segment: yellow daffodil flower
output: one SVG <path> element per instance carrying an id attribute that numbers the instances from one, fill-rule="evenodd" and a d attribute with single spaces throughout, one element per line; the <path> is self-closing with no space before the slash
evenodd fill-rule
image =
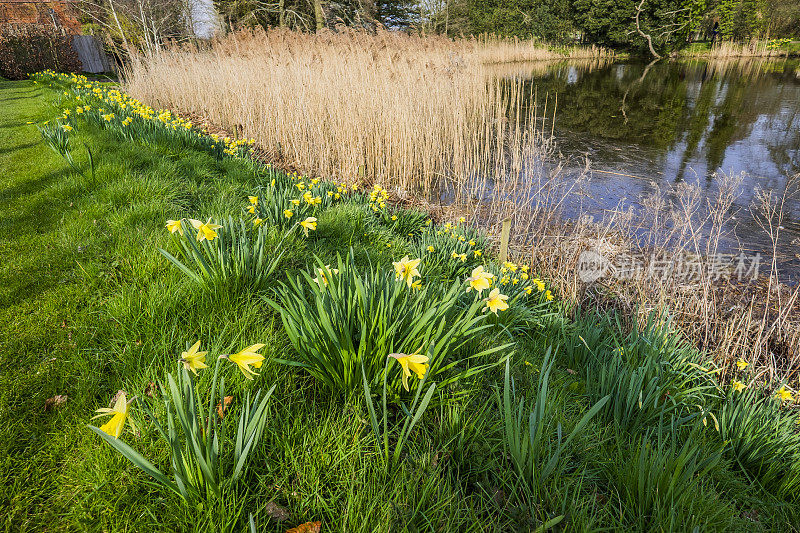
<path id="1" fill-rule="evenodd" d="M 258 351 L 266 345 L 262 344 L 255 344 L 246 348 L 235 354 L 225 355 L 219 357 L 221 358 L 225 358 L 237 365 L 247 379 L 251 380 L 259 374 L 251 370 L 250 365 L 256 368 L 260 368 L 262 365 L 265 358 Z"/>
<path id="2" fill-rule="evenodd" d="M 292 199 L 291 202 L 294 206 L 299 206 L 300 204 L 300 200 L 298 199 Z"/>
<path id="3" fill-rule="evenodd" d="M 471 246 L 475 246 L 476 245 L 476 241 L 472 240 L 471 240 L 467 243 Z"/>
<path id="4" fill-rule="evenodd" d="M 292 210 L 286 209 L 283 212 L 284 216 L 288 219 L 292 218 L 293 214 L 294 214 Z"/>
<path id="5" fill-rule="evenodd" d="M 517 268 L 518 268 L 516 264 L 511 262 L 506 261 L 502 266 L 512 272 L 516 272 Z"/>
<path id="6" fill-rule="evenodd" d="M 101 408 L 96 410 L 98 414 L 92 418 L 94 419 L 105 416 L 112 415 L 112 418 L 105 424 L 98 428 L 105 433 L 118 439 L 121 435 L 128 417 L 129 408 L 135 397 L 128 401 L 124 392 L 120 392 L 112 408 Z M 131 427 L 135 432 L 135 426 L 130 422 Z"/>
<path id="7" fill-rule="evenodd" d="M 253 220 L 253 224 L 255 228 L 263 223 L 263 219 L 257 217 Z"/>
<path id="8" fill-rule="evenodd" d="M 731 383 L 733 390 L 737 392 L 741 392 L 747 388 L 745 384 L 737 380 L 733 380 Z"/>
<path id="9" fill-rule="evenodd" d="M 398 353 L 393 353 L 388 356 L 396 359 L 402 368 L 402 381 L 404 389 L 407 391 L 409 390 L 408 381 L 408 377 L 410 377 L 412 372 L 414 372 L 420 380 L 423 379 L 429 366 L 427 363 L 430 359 L 426 356 L 416 352 L 409 355 Z"/>
<path id="10" fill-rule="evenodd" d="M 391 220 L 396 221 L 398 217 L 396 215 L 392 215 Z"/>
<path id="11" fill-rule="evenodd" d="M 491 281 L 494 276 L 492 273 L 484 270 L 483 266 L 478 266 L 472 270 L 471 275 L 466 280 L 469 284 L 466 289 L 467 294 L 473 289 L 476 290 L 480 295 L 484 289 L 489 289 L 491 285 Z"/>
<path id="12" fill-rule="evenodd" d="M 782 402 L 792 401 L 793 397 L 791 392 L 784 386 L 780 386 L 782 387 L 775 393 L 776 398 L 777 398 Z"/>
<path id="13" fill-rule="evenodd" d="M 326 271 L 332 274 L 338 274 L 340 270 L 336 269 L 331 269 L 329 265 L 326 265 L 324 269 L 321 268 L 317 269 L 318 277 L 312 279 L 322 288 L 323 286 L 327 287 L 329 282 L 326 275 Z"/>
<path id="14" fill-rule="evenodd" d="M 749 365 L 749 363 L 748 363 L 742 359 L 738 359 L 736 363 L 737 368 L 740 370 L 742 370 L 748 367 Z"/>
<path id="15" fill-rule="evenodd" d="M 473 253 L 475 258 L 482 256 L 482 251 L 480 250 L 475 250 Z"/>
<path id="16" fill-rule="evenodd" d="M 248 213 L 253 214 L 255 214 L 256 205 L 251 205 L 247 207 L 247 209 Z"/>
<path id="17" fill-rule="evenodd" d="M 407 255 L 399 261 L 393 263 L 396 273 L 396 279 L 399 280 L 405 281 L 410 288 L 414 281 L 414 277 L 421 276 L 417 268 L 421 261 L 421 259 L 417 259 L 411 260 Z"/>
<path id="18" fill-rule="evenodd" d="M 200 342 L 199 340 L 187 351 L 182 352 L 179 362 L 181 362 L 187 370 L 191 371 L 196 375 L 198 369 L 208 368 L 204 361 L 208 352 L 197 352 L 200 346 Z"/>
<path id="19" fill-rule="evenodd" d="M 545 291 L 545 297 L 547 301 L 551 301 L 555 298 L 550 290 L 546 290 L 548 291 Z"/>
<path id="20" fill-rule="evenodd" d="M 536 286 L 538 291 L 541 292 L 545 290 L 545 285 L 543 281 L 537 278 L 532 279 L 532 283 Z"/>
<path id="21" fill-rule="evenodd" d="M 248 199 L 251 204 L 255 206 L 256 205 L 258 205 L 258 197 L 256 196 L 248 196 Z"/>
<path id="22" fill-rule="evenodd" d="M 210 218 L 206 223 L 193 219 L 189 219 L 193 227 L 199 231 L 196 238 L 199 243 L 205 240 L 211 241 L 218 236 L 216 230 L 222 228 L 221 225 L 212 223 Z"/>
<path id="23" fill-rule="evenodd" d="M 433 253 L 435 250 L 433 246 L 429 245 L 427 248 L 427 250 L 429 253 Z"/>
<path id="24" fill-rule="evenodd" d="M 307 217 L 307 218 L 300 223 L 300 224 L 304 231 L 305 236 L 307 237 L 309 230 L 313 231 L 317 229 L 317 218 L 313 217 Z"/>
<path id="25" fill-rule="evenodd" d="M 184 234 L 183 228 L 180 220 L 167 220 L 166 224 L 166 228 L 172 233 L 178 232 L 182 237 Z"/>
<path id="26" fill-rule="evenodd" d="M 422 284 L 421 285 L 421 280 L 417 280 L 412 283 L 411 288 L 415 290 L 421 290 Z"/>
<path id="27" fill-rule="evenodd" d="M 63 126 L 62 124 L 62 129 L 67 132 L 69 132 L 73 130 L 73 127 L 68 124 L 64 124 Z"/>
<path id="28" fill-rule="evenodd" d="M 499 311 L 505 310 L 509 308 L 508 304 L 506 302 L 508 296 L 500 294 L 499 288 L 495 288 L 489 293 L 489 297 L 483 301 L 487 302 L 486 303 L 486 307 L 483 309 L 488 309 L 495 314 Z"/>
<path id="29" fill-rule="evenodd" d="M 462 216 L 462 217 L 459 218 L 459 223 L 464 223 L 466 222 L 466 218 Z"/>

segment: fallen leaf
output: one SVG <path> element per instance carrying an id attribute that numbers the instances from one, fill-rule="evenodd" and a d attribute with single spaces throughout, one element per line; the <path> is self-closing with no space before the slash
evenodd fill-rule
<path id="1" fill-rule="evenodd" d="M 144 394 L 149 397 L 153 398 L 156 390 L 157 388 L 156 384 L 154 382 L 150 381 L 144 390 Z"/>
<path id="2" fill-rule="evenodd" d="M 286 533 L 320 533 L 321 529 L 321 524 L 320 520 L 315 522 L 308 522 L 301 524 L 294 528 L 287 530 Z"/>
<path id="3" fill-rule="evenodd" d="M 234 396 L 225 396 L 223 401 L 219 402 L 217 406 L 217 412 L 220 418 L 223 419 L 226 410 L 231 403 Z"/>
<path id="4" fill-rule="evenodd" d="M 575 370 L 567 368 L 566 371 L 571 375 L 575 375 L 578 373 Z"/>
<path id="5" fill-rule="evenodd" d="M 278 522 L 282 522 L 286 520 L 290 517 L 289 511 L 283 507 L 273 502 L 266 503 L 265 509 L 266 513 L 273 519 Z"/>
<path id="6" fill-rule="evenodd" d="M 46 400 L 44 406 L 45 410 L 47 411 L 62 405 L 67 401 L 68 397 L 67 395 L 56 395 L 52 397 L 47 399 Z"/>

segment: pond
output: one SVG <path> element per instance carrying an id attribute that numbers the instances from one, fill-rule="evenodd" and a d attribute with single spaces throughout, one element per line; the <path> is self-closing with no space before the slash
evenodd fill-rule
<path id="1" fill-rule="evenodd" d="M 742 191 L 733 209 L 737 223 L 736 238 L 726 241 L 726 252 L 734 253 L 742 249 L 772 258 L 772 248 L 768 238 L 754 222 L 749 210 L 759 188 L 782 194 L 790 185 L 791 177 L 800 173 L 800 61 L 785 60 L 712 61 L 664 61 L 650 64 L 631 62 L 556 63 L 544 66 L 517 66 L 511 75 L 535 90 L 540 107 L 546 96 L 552 104 L 557 97 L 557 110 L 553 128 L 556 145 L 574 171 L 590 159 L 589 204 L 582 198 L 582 212 L 592 214 L 639 201 L 655 187 L 667 189 L 673 184 L 685 182 L 698 185 L 705 196 L 712 197 L 718 192 L 714 172 L 743 176 Z M 778 256 L 781 264 L 795 279 L 800 270 L 800 197 L 787 202 Z"/>

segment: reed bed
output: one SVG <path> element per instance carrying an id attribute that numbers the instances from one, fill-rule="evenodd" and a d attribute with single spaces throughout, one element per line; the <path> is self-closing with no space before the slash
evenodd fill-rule
<path id="1" fill-rule="evenodd" d="M 444 188 L 458 192 L 471 176 L 500 176 L 521 171 L 522 161 L 543 146 L 534 130 L 520 131 L 519 122 L 534 123 L 532 115 L 509 123 L 507 109 L 521 110 L 521 94 L 490 76 L 476 52 L 480 47 L 476 41 L 413 37 L 387 31 L 374 35 L 358 32 L 324 33 L 313 35 L 274 30 L 236 33 L 219 40 L 206 49 L 177 48 L 134 60 L 125 77 L 124 90 L 148 104 L 202 117 L 240 137 L 253 138 L 269 158 L 300 172 L 332 178 L 391 184 L 402 192 L 434 197 Z"/>
<path id="2" fill-rule="evenodd" d="M 728 41 L 719 42 L 709 49 L 703 49 L 689 48 L 680 52 L 681 57 L 696 58 L 719 59 L 734 58 L 757 57 L 779 57 L 788 55 L 787 50 L 772 44 L 771 41 L 754 39 L 748 42 L 739 43 Z"/>
<path id="3" fill-rule="evenodd" d="M 513 63 L 518 57 L 549 59 L 559 53 L 531 43 L 487 39 L 455 40 L 381 32 L 374 34 L 348 31 L 311 35 L 273 30 L 232 34 L 204 48 L 173 48 L 152 56 L 135 58 L 125 77 L 124 90 L 148 104 L 199 117 L 237 137 L 254 138 L 262 157 L 292 170 L 337 180 L 383 185 L 398 201 L 422 203 L 442 217 L 468 215 L 473 224 L 498 230 L 501 220 L 513 219 L 513 252 L 553 281 L 578 310 L 615 308 L 642 324 L 653 309 L 674 314 L 676 324 L 724 368 L 739 358 L 762 367 L 764 380 L 795 378 L 800 362 L 800 319 L 797 315 L 798 291 L 781 284 L 778 270 L 770 265 L 757 281 L 737 284 L 704 269 L 690 280 L 672 273 L 665 277 L 637 276 L 625 280 L 611 274 L 589 284 L 580 278 L 578 268 L 582 252 L 593 249 L 610 262 L 626 256 L 645 256 L 644 271 L 654 262 L 705 261 L 718 255 L 725 232 L 723 222 L 734 204 L 740 183 L 735 177 L 719 176 L 719 196 L 706 202 L 697 188 L 685 184 L 672 191 L 655 191 L 636 208 L 626 207 L 604 213 L 587 208 L 586 215 L 568 223 L 563 217 L 564 206 L 580 204 L 590 164 L 578 175 L 564 171 L 564 162 L 553 159 L 552 122 L 557 119 L 555 101 L 543 107 L 524 105 L 521 85 L 510 81 L 519 70 Z M 767 231 L 780 225 L 782 201 L 764 192 L 751 212 Z M 603 51 L 587 51 L 589 63 L 608 60 Z M 490 63 L 505 63 L 514 68 L 499 68 Z"/>

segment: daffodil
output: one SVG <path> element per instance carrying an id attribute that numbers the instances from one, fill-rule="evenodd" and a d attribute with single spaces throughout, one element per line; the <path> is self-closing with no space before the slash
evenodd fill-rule
<path id="1" fill-rule="evenodd" d="M 781 386 L 779 390 L 775 394 L 776 398 L 778 398 L 781 402 L 792 401 L 793 398 L 792 394 L 785 386 Z"/>
<path id="2" fill-rule="evenodd" d="M 68 124 L 64 124 L 63 126 L 62 124 L 62 129 L 67 132 L 69 132 L 73 130 L 72 126 L 71 126 Z"/>
<path id="3" fill-rule="evenodd" d="M 183 228 L 180 220 L 167 220 L 166 224 L 166 228 L 172 233 L 178 232 L 182 237 L 184 234 Z"/>
<path id="4" fill-rule="evenodd" d="M 545 290 L 545 285 L 543 281 L 537 278 L 532 279 L 532 283 L 536 286 L 538 291 L 541 292 Z"/>
<path id="5" fill-rule="evenodd" d="M 263 223 L 263 219 L 257 217 L 253 220 L 253 224 L 255 228 Z"/>
<path id="6" fill-rule="evenodd" d="M 246 378 L 252 380 L 254 376 L 259 375 L 251 370 L 250 365 L 256 368 L 260 368 L 263 364 L 264 356 L 256 352 L 265 346 L 264 344 L 254 344 L 234 354 L 220 356 L 220 358 L 224 358 L 236 364 L 240 369 Z"/>
<path id="7" fill-rule="evenodd" d="M 475 250 L 473 253 L 476 258 L 481 256 L 482 255 L 482 251 L 480 250 Z"/>
<path id="8" fill-rule="evenodd" d="M 427 363 L 430 359 L 426 356 L 420 354 L 415 351 L 415 352 L 409 355 L 401 353 L 394 353 L 389 355 L 389 357 L 395 358 L 402 367 L 402 381 L 404 389 L 407 391 L 409 390 L 408 381 L 408 377 L 410 377 L 412 372 L 414 372 L 420 380 L 423 379 L 429 366 Z"/>
<path id="9" fill-rule="evenodd" d="M 731 383 L 733 390 L 737 392 L 741 392 L 747 388 L 745 384 L 737 380 L 733 380 Z"/>
<path id="10" fill-rule="evenodd" d="M 749 363 L 748 363 L 742 359 L 738 359 L 736 363 L 737 368 L 740 370 L 742 370 L 748 367 L 749 365 Z"/>
<path id="11" fill-rule="evenodd" d="M 427 248 L 427 250 L 429 253 L 433 253 L 435 250 L 433 246 L 431 245 L 430 244 Z"/>
<path id="12" fill-rule="evenodd" d="M 411 288 L 415 290 L 421 290 L 422 284 L 421 280 L 417 280 L 412 283 Z"/>
<path id="13" fill-rule="evenodd" d="M 120 392 L 112 408 L 102 408 L 95 410 L 98 414 L 92 418 L 94 419 L 105 416 L 112 415 L 110 420 L 99 428 L 103 432 L 118 439 L 122 433 L 126 422 L 128 418 L 129 408 L 135 397 L 128 401 L 124 392 Z M 135 432 L 135 427 L 131 420 L 130 425 Z"/>
<path id="14" fill-rule="evenodd" d="M 509 308 L 508 304 L 506 302 L 508 296 L 501 294 L 499 288 L 495 288 L 489 293 L 489 297 L 485 299 L 486 305 L 485 309 L 488 309 L 495 314 L 499 311 L 505 310 Z"/>
<path id="15" fill-rule="evenodd" d="M 407 255 L 399 261 L 393 263 L 396 273 L 396 279 L 405 281 L 410 288 L 414 281 L 414 277 L 421 276 L 417 268 L 422 260 L 420 259 L 411 260 Z"/>
<path id="16" fill-rule="evenodd" d="M 550 290 L 546 290 L 548 291 L 545 291 L 545 297 L 547 301 L 551 301 L 555 298 Z"/>
<path id="17" fill-rule="evenodd" d="M 208 352 L 197 352 L 200 346 L 200 342 L 199 340 L 187 351 L 182 352 L 179 362 L 183 364 L 186 369 L 196 374 L 198 369 L 208 368 L 204 361 Z"/>
<path id="18" fill-rule="evenodd" d="M 292 218 L 293 214 L 294 214 L 292 210 L 286 209 L 283 212 L 284 216 L 288 219 Z"/>
<path id="19" fill-rule="evenodd" d="M 325 272 L 329 272 L 332 274 L 338 274 L 340 270 L 336 269 L 331 269 L 329 265 L 326 265 L 324 269 L 321 268 L 317 269 L 318 277 L 314 278 L 313 277 L 313 281 L 317 283 L 320 287 L 326 286 L 327 287 L 329 283 Z"/>
<path id="20" fill-rule="evenodd" d="M 317 229 L 317 218 L 313 217 L 307 217 L 306 219 L 300 222 L 300 224 L 304 231 L 305 236 L 307 237 L 309 230 L 313 231 Z"/>
<path id="21" fill-rule="evenodd" d="M 466 280 L 469 284 L 465 291 L 468 293 L 474 288 L 480 295 L 484 289 L 489 289 L 491 285 L 491 281 L 494 276 L 492 273 L 484 270 L 483 266 L 478 266 L 472 270 L 471 275 Z"/>
<path id="22" fill-rule="evenodd" d="M 206 223 L 194 219 L 190 219 L 190 222 L 194 228 L 198 230 L 198 233 L 196 238 L 199 243 L 205 240 L 211 241 L 218 236 L 216 230 L 222 228 L 221 225 L 212 223 L 210 218 Z"/>

